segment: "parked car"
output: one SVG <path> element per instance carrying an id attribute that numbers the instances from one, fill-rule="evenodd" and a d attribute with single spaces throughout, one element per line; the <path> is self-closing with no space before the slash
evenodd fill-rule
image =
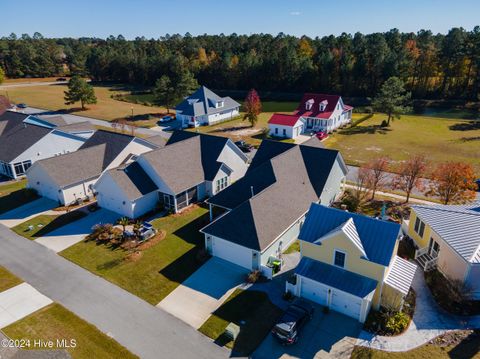
<path id="1" fill-rule="evenodd" d="M 66 81 L 68 80 L 64 77 L 59 77 L 61 78 L 57 78 L 56 81 Z"/>
<path id="2" fill-rule="evenodd" d="M 284 345 L 290 345 L 296 343 L 298 340 L 299 332 L 303 325 L 313 317 L 314 309 L 312 305 L 303 300 L 296 300 L 293 304 L 289 306 L 272 330 L 272 334 Z"/>
<path id="3" fill-rule="evenodd" d="M 28 107 L 25 103 L 21 103 L 16 105 L 18 107 L 16 108 L 20 108 L 24 109 Z"/>
<path id="4" fill-rule="evenodd" d="M 240 150 L 241 148 L 242 152 L 243 152 L 247 153 L 252 151 L 253 147 L 253 146 L 249 144 L 242 140 L 240 141 L 235 142 L 235 143 Z"/>
<path id="5" fill-rule="evenodd" d="M 165 123 L 171 121 L 173 119 L 172 116 L 165 116 L 158 121 L 160 123 Z"/>
<path id="6" fill-rule="evenodd" d="M 316 133 L 316 137 L 320 140 L 326 139 L 328 136 L 328 134 L 326 132 L 320 131 Z"/>

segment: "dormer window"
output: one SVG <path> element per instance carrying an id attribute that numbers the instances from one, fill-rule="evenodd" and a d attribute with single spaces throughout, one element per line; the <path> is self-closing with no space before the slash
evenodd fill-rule
<path id="1" fill-rule="evenodd" d="M 334 255 L 334 265 L 339 267 L 344 268 L 345 266 L 346 253 L 338 250 L 335 250 Z"/>
<path id="2" fill-rule="evenodd" d="M 305 109 L 308 111 L 310 111 L 312 109 L 314 102 L 314 100 L 312 99 L 308 99 L 310 100 L 306 101 L 305 105 Z"/>
<path id="3" fill-rule="evenodd" d="M 319 111 L 321 112 L 325 111 L 326 107 L 328 103 L 328 102 L 329 101 L 326 100 L 322 101 L 319 105 Z"/>
<path id="4" fill-rule="evenodd" d="M 224 102 L 223 100 L 221 101 L 217 101 L 216 104 L 216 108 L 220 108 L 224 107 Z"/>

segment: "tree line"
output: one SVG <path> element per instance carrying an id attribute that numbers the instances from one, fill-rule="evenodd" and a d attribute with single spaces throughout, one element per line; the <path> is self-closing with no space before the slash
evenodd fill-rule
<path id="1" fill-rule="evenodd" d="M 414 98 L 478 100 L 480 88 L 480 26 L 470 31 L 460 28 L 453 28 L 446 34 L 434 34 L 428 30 L 422 30 L 416 33 L 402 33 L 395 29 L 382 33 L 362 34 L 362 33 L 334 35 L 313 38 L 292 36 L 281 33 L 275 36 L 267 34 L 241 35 L 168 35 L 155 39 L 138 38 L 128 41 L 122 36 L 111 36 L 106 39 L 90 38 L 45 38 L 40 34 L 18 36 L 14 34 L 0 39 L 0 64 L 7 77 L 40 77 L 73 74 L 90 77 L 99 81 L 113 81 L 151 86 L 163 76 L 173 79 L 191 74 L 200 83 L 215 89 L 244 90 L 255 88 L 261 91 L 287 92 L 301 92 L 310 91 L 336 93 L 352 97 L 367 97 L 377 93 L 384 81 L 393 76 L 400 78 Z"/>

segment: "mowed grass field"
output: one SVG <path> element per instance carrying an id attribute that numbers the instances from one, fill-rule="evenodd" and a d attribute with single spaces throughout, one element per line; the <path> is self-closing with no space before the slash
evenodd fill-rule
<path id="1" fill-rule="evenodd" d="M 414 155 L 422 154 L 433 163 L 449 161 L 459 161 L 472 164 L 480 175 L 480 121 L 409 115 L 404 115 L 398 120 L 393 121 L 389 128 L 383 129 L 379 127 L 386 115 L 376 114 L 356 127 L 340 130 L 331 136 L 325 143 L 326 147 L 340 150 L 346 161 L 351 164 L 361 165 L 378 156 L 388 156 L 395 161 L 403 161 Z M 362 117 L 362 114 L 354 114 L 354 119 Z"/>
<path id="2" fill-rule="evenodd" d="M 165 108 L 148 106 L 120 101 L 111 98 L 111 95 L 126 93 L 126 91 L 118 86 L 107 86 L 93 85 L 97 99 L 97 104 L 91 105 L 87 105 L 88 110 L 82 111 L 79 103 L 72 105 L 65 105 L 64 100 L 64 93 L 67 89 L 67 86 L 63 84 L 57 84 L 46 86 L 36 86 L 14 87 L 6 89 L 0 89 L 0 95 L 7 95 L 13 103 L 25 103 L 29 106 L 34 107 L 52 110 L 65 110 L 72 114 L 80 115 L 110 121 L 123 118 L 130 119 L 132 114 L 132 107 L 134 117 L 138 118 L 142 115 L 150 115 L 159 117 L 166 112 Z"/>

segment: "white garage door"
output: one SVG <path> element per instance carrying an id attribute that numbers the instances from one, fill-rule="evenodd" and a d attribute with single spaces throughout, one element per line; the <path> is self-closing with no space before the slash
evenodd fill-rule
<path id="1" fill-rule="evenodd" d="M 238 245 L 234 243 L 218 238 L 214 237 L 212 241 L 212 255 L 233 263 L 248 269 L 252 269 L 252 250 Z"/>
<path id="2" fill-rule="evenodd" d="M 329 287 L 323 284 L 304 277 L 299 276 L 301 283 L 301 291 L 300 296 L 304 298 L 315 302 L 325 306 L 327 305 L 328 297 L 328 291 L 330 288 L 330 309 L 334 310 L 341 313 L 354 318 L 360 321 L 361 314 L 362 298 L 355 296 L 332 287 Z"/>

